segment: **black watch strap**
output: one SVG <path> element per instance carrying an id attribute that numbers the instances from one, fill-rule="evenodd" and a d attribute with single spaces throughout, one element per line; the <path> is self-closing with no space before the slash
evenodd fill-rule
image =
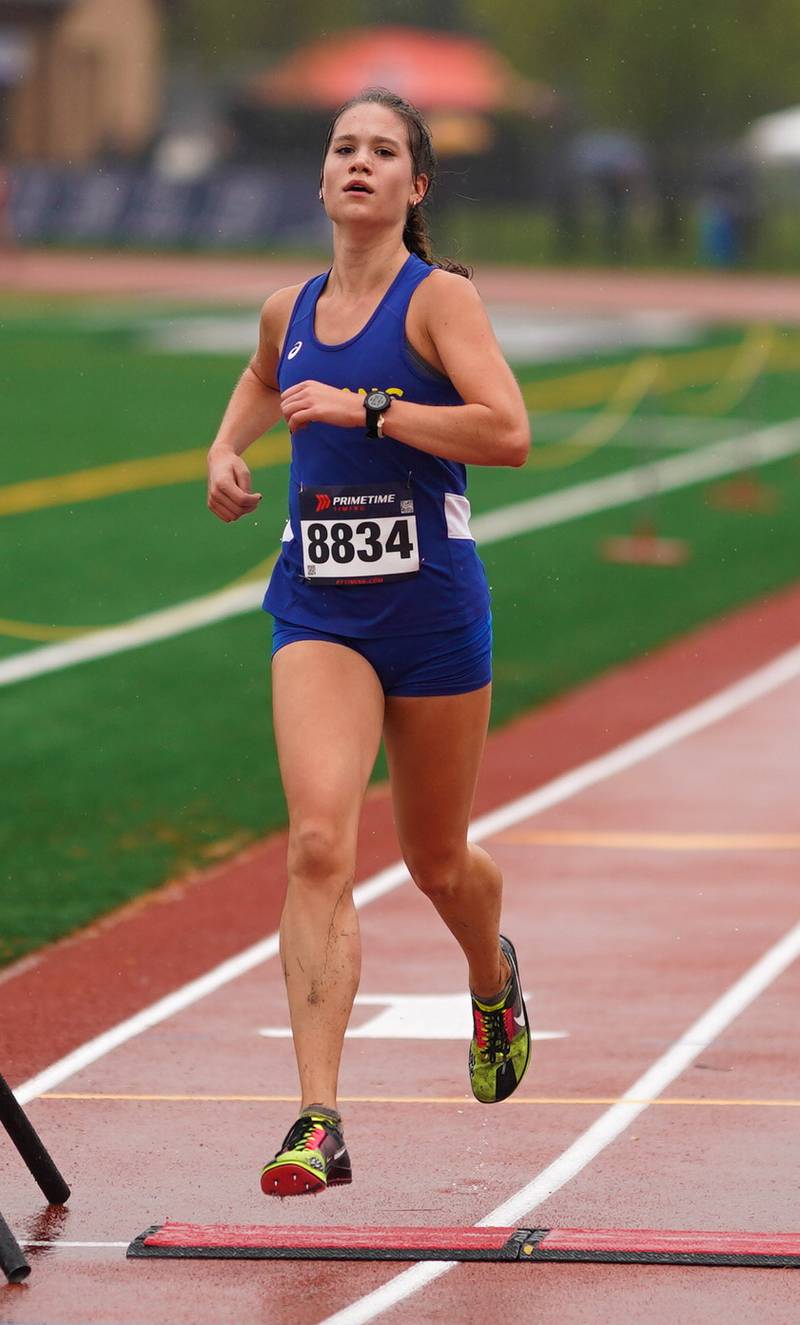
<path id="1" fill-rule="evenodd" d="M 378 429 L 380 418 L 387 412 L 391 405 L 393 399 L 386 392 L 379 390 L 373 390 L 366 395 L 364 402 L 366 417 L 366 436 L 376 439 L 380 436 Z"/>

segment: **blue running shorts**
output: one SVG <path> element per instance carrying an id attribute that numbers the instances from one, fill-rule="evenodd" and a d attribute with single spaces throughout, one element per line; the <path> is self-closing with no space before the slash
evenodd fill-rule
<path id="1" fill-rule="evenodd" d="M 331 642 L 353 649 L 368 661 L 378 676 L 386 696 L 440 696 L 464 693 L 484 687 L 491 681 L 492 629 L 491 613 L 463 627 L 416 635 L 369 638 L 352 638 L 290 623 L 278 618 L 274 618 L 272 655 L 287 644 L 302 640 L 315 640 Z"/>

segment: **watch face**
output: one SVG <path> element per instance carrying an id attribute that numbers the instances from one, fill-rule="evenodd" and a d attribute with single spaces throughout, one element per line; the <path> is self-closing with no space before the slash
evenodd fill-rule
<path id="1" fill-rule="evenodd" d="M 379 390 L 375 390 L 366 395 L 365 402 L 366 407 L 373 410 L 382 411 L 386 410 L 391 403 L 391 398 L 383 391 Z"/>

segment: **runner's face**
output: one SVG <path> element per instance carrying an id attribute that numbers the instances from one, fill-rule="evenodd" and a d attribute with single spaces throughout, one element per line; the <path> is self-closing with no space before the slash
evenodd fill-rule
<path id="1" fill-rule="evenodd" d="M 336 223 L 381 226 L 404 224 L 409 204 L 420 202 L 428 185 L 425 175 L 414 178 L 406 125 L 402 117 L 388 108 L 374 103 L 359 103 L 342 114 L 335 125 L 323 172 L 323 198 L 328 216 Z"/>

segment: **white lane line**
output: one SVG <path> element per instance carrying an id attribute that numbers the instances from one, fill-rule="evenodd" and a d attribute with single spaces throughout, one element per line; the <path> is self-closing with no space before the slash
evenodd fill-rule
<path id="1" fill-rule="evenodd" d="M 565 357 L 587 357 L 598 350 L 607 348 L 680 346 L 700 340 L 700 331 L 695 320 L 682 313 L 655 310 L 618 314 L 576 314 L 534 315 L 515 306 L 489 304 L 488 313 L 505 356 L 512 362 L 548 362 Z M 126 325 L 138 331 L 148 349 L 170 353 L 251 354 L 258 337 L 258 311 L 244 313 L 172 318 L 154 317 Z M 96 331 L 98 322 L 86 322 Z"/>
<path id="2" fill-rule="evenodd" d="M 614 414 L 604 412 L 604 419 L 611 426 L 616 426 L 618 430 L 613 440 L 604 444 L 605 449 L 622 447 L 648 453 L 651 448 L 661 448 L 697 450 L 699 444 L 729 439 L 738 434 L 751 433 L 763 426 L 751 418 L 723 418 L 654 413 Z M 571 434 L 587 425 L 588 417 L 586 411 L 530 411 L 535 437 L 540 441 L 555 445 L 569 441 Z"/>
<path id="3" fill-rule="evenodd" d="M 232 587 L 134 618 L 118 626 L 89 632 L 60 643 L 56 643 L 13 655 L 0 662 L 0 687 L 98 658 L 110 656 L 181 635 L 195 629 L 251 611 L 261 603 L 265 588 L 259 584 L 245 584 Z"/>
<path id="4" fill-rule="evenodd" d="M 473 534 L 481 548 L 517 535 L 539 530 L 580 517 L 633 502 L 654 491 L 664 493 L 800 452 L 800 418 L 704 447 L 700 451 L 630 468 L 605 478 L 568 487 L 551 494 L 516 503 L 476 516 L 471 523 Z M 14 654 L 0 662 L 0 686 L 8 685 L 91 660 L 144 646 L 256 609 L 263 596 L 263 585 L 239 585 L 141 616 L 119 626 L 96 631 L 65 641 Z"/>
<path id="5" fill-rule="evenodd" d="M 20 1246 L 25 1248 L 40 1247 L 45 1247 L 61 1249 L 66 1248 L 128 1248 L 129 1242 L 122 1241 L 74 1241 L 53 1239 L 47 1240 L 31 1240 L 19 1239 Z"/>
<path id="6" fill-rule="evenodd" d="M 544 786 L 481 817 L 471 826 L 470 837 L 479 825 L 481 838 L 494 835 L 524 818 L 538 813 L 615 774 L 619 773 L 719 721 L 800 676 L 800 644 L 757 670 L 707 699 L 648 730 L 611 751 L 560 776 Z"/>
<path id="7" fill-rule="evenodd" d="M 725 689 L 602 756 L 588 762 L 532 792 L 472 821 L 469 836 L 477 842 L 540 812 L 702 730 L 800 676 L 800 645 Z M 276 955 L 278 951 L 278 934 L 273 934 L 86 1043 L 22 1084 L 15 1094 L 23 1106 L 123 1044 Z M 360 908 L 388 893 L 409 878 L 403 862 L 395 862 L 354 889 L 354 903 Z"/>
<path id="8" fill-rule="evenodd" d="M 597 1155 L 619 1136 L 685 1068 L 800 955 L 800 926 L 799 922 L 710 1007 L 629 1089 L 622 1098 L 585 1131 L 554 1161 L 531 1181 L 478 1222 L 477 1226 L 513 1226 L 520 1219 L 527 1219 L 534 1210 L 585 1168 Z M 402 1272 L 382 1286 L 321 1321 L 318 1325 L 365 1325 L 419 1291 L 454 1267 L 459 1262 L 428 1262 Z"/>
<path id="9" fill-rule="evenodd" d="M 629 503 L 652 491 L 663 493 L 785 457 L 800 451 L 800 420 L 796 419 L 706 446 L 700 451 L 676 456 L 627 469 L 604 478 L 558 490 L 550 495 L 516 503 L 476 517 L 470 522 L 473 533 L 480 546 Z"/>

